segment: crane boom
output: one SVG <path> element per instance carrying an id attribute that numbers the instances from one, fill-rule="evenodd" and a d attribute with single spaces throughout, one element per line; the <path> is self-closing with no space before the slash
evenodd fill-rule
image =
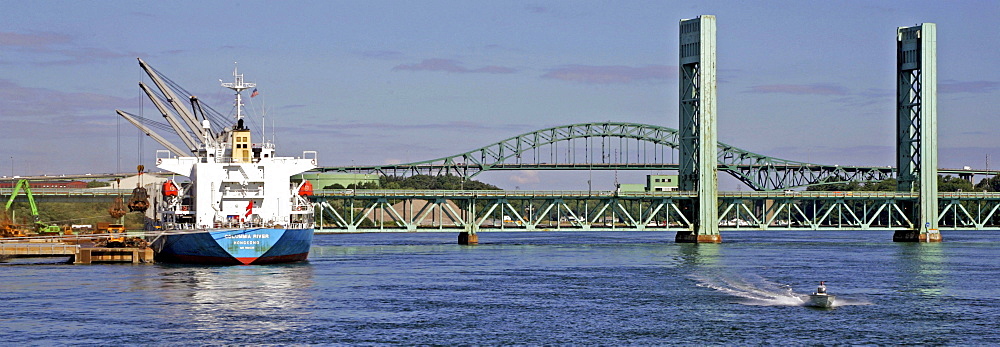
<path id="1" fill-rule="evenodd" d="M 199 142 L 192 138 L 189 133 L 178 121 L 174 116 L 172 111 L 166 107 L 158 97 L 156 97 L 151 89 L 143 83 L 139 82 L 140 86 L 163 116 L 174 131 L 192 152 L 197 151 Z"/>
<path id="2" fill-rule="evenodd" d="M 153 71 L 141 58 L 138 58 L 140 67 L 145 71 L 155 84 L 167 98 L 167 100 L 178 113 L 192 132 L 196 134 L 198 138 L 205 138 L 205 130 L 199 123 L 195 116 L 183 104 L 179 102 L 177 95 L 167 86 L 160 76 Z"/>
<path id="3" fill-rule="evenodd" d="M 12 192 L 10 197 L 5 206 L 5 209 L 9 211 L 19 192 L 23 189 L 26 196 L 28 200 L 31 210 L 32 214 L 37 220 L 38 216 L 38 210 L 31 191 L 29 182 L 24 179 L 20 179 L 16 184 Z"/>
<path id="4" fill-rule="evenodd" d="M 20 190 L 23 188 L 24 193 L 28 200 L 32 216 L 38 232 L 43 233 L 61 233 L 61 228 L 57 225 L 51 225 L 41 222 L 39 212 L 30 187 L 29 181 L 25 179 L 21 179 L 17 183 L 13 190 L 9 199 L 4 208 L 9 211 Z M 14 219 L 13 213 L 11 218 Z"/>
<path id="5" fill-rule="evenodd" d="M 141 123 L 136 119 L 127 113 L 120 110 L 115 110 L 119 115 L 127 120 L 146 134 L 162 145 L 173 153 L 178 156 L 184 156 L 186 155 L 185 151 L 168 141 L 160 135 Z"/>

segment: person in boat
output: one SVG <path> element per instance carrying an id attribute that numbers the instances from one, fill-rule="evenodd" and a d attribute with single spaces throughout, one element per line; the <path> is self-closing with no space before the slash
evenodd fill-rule
<path id="1" fill-rule="evenodd" d="M 826 291 L 825 281 L 821 281 L 816 291 L 816 294 L 827 294 Z"/>

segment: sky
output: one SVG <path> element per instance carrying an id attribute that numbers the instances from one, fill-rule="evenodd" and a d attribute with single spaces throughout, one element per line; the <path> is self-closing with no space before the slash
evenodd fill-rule
<path id="1" fill-rule="evenodd" d="M 280 155 L 298 155 L 305 150 L 317 150 L 321 166 L 368 165 L 419 161 L 457 154 L 538 129 L 575 123 L 611 121 L 678 127 L 678 21 L 709 14 L 717 16 L 718 141 L 768 156 L 823 164 L 895 166 L 895 44 L 897 27 L 936 22 L 938 33 L 938 119 L 940 168 L 985 167 L 1000 168 L 1000 70 L 988 64 L 1000 61 L 1000 1 L 229 1 L 0 1 L 0 175 L 74 174 L 131 171 L 138 163 L 151 167 L 158 144 L 115 115 L 115 109 L 159 119 L 153 104 L 141 97 L 137 82 L 149 83 L 135 61 L 138 56 L 224 114 L 232 105 L 228 90 L 218 87 L 218 79 L 230 80 L 235 62 L 247 80 L 257 83 L 260 94 L 246 107 L 252 115 L 267 111 L 267 132 L 274 135 Z M 646 172 L 527 172 L 484 173 L 478 178 L 506 189 L 586 189 L 588 179 L 595 189 L 612 189 L 614 182 L 641 183 Z M 720 190 L 746 189 L 723 177 Z"/>

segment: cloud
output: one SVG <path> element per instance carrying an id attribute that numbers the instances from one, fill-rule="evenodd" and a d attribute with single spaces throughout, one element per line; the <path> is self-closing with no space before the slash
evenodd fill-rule
<path id="1" fill-rule="evenodd" d="M 508 178 L 511 181 L 518 184 L 527 184 L 540 183 L 540 179 L 537 171 L 523 171 L 513 175 Z"/>
<path id="2" fill-rule="evenodd" d="M 360 53 L 363 58 L 374 59 L 398 59 L 403 58 L 403 53 L 398 51 L 380 50 L 373 51 L 365 51 Z"/>
<path id="3" fill-rule="evenodd" d="M 0 32 L 0 46 L 11 46 L 32 49 L 43 49 L 50 46 L 69 43 L 71 40 L 70 36 L 56 33 L 38 33 L 24 34 L 12 32 Z"/>
<path id="4" fill-rule="evenodd" d="M 807 95 L 849 95 L 848 90 L 846 88 L 834 85 L 824 84 L 794 85 L 796 84 L 777 84 L 773 85 L 752 86 L 748 92 L 753 93 L 777 93 L 784 94 Z"/>
<path id="5" fill-rule="evenodd" d="M 470 72 L 479 73 L 502 74 L 514 73 L 516 70 L 511 68 L 492 65 L 469 71 Z"/>
<path id="6" fill-rule="evenodd" d="M 144 56 L 149 56 L 144 54 L 128 53 L 123 54 L 113 53 L 109 51 L 99 52 L 89 52 L 64 50 L 64 51 L 55 52 L 66 56 L 62 58 L 54 60 L 37 60 L 30 63 L 39 66 L 67 66 L 84 64 L 105 61 L 114 58 Z"/>
<path id="7" fill-rule="evenodd" d="M 382 135 L 387 131 L 409 132 L 418 131 L 452 131 L 464 133 L 476 131 L 480 131 L 492 133 L 497 132 L 523 131 L 530 126 L 523 124 L 510 124 L 494 125 L 460 121 L 453 122 L 418 124 L 374 123 L 344 123 L 328 122 L 298 126 L 285 125 L 286 131 L 300 135 L 307 134 L 314 134 L 327 136 L 334 134 L 344 137 L 366 137 L 371 130 Z"/>
<path id="8" fill-rule="evenodd" d="M 469 70 L 461 66 L 455 60 L 441 59 L 426 59 L 420 63 L 399 65 L 393 68 L 393 70 L 429 71 L 435 71 L 454 72 L 461 73 Z"/>
<path id="9" fill-rule="evenodd" d="M 0 119 L 6 121 L 13 117 L 39 119 L 41 118 L 48 119 L 52 117 L 78 114 L 89 111 L 96 111 L 107 112 L 111 120 L 115 108 L 136 104 L 134 97 L 130 99 L 101 94 L 84 92 L 65 92 L 41 88 L 23 87 L 7 80 L 0 79 Z"/>
<path id="10" fill-rule="evenodd" d="M 676 67 L 660 65 L 651 65 L 643 67 L 613 66 L 568 65 L 549 70 L 542 78 L 571 82 L 591 84 L 625 84 L 640 81 L 659 81 L 677 78 L 677 71 Z"/>
<path id="11" fill-rule="evenodd" d="M 404 64 L 394 67 L 392 71 L 441 71 L 451 73 L 479 73 L 502 74 L 514 73 L 516 70 L 511 68 L 499 66 L 488 66 L 476 69 L 471 69 L 463 67 L 460 62 L 449 59 L 426 59 L 419 63 L 413 64 Z"/>
<path id="12" fill-rule="evenodd" d="M 938 88 L 939 92 L 944 93 L 984 93 L 996 90 L 1000 87 L 1000 83 L 991 81 L 974 81 L 964 82 L 951 81 L 943 83 L 939 83 Z"/>
<path id="13" fill-rule="evenodd" d="M 86 47 L 75 47 L 72 36 L 56 33 L 30 33 L 0 32 L 0 48 L 8 48 L 12 51 L 26 53 L 20 57 L 24 63 L 41 66 L 68 65 L 105 61 L 116 58 L 143 55 L 132 52 L 121 53 L 102 48 Z"/>
<path id="14" fill-rule="evenodd" d="M 496 125 L 483 124 L 465 121 L 451 121 L 453 122 L 417 124 L 376 123 L 354 123 L 331 125 L 338 129 L 349 129 L 400 130 L 440 129 L 447 130 L 498 130 L 521 129 L 525 127 L 525 125 L 512 124 Z"/>

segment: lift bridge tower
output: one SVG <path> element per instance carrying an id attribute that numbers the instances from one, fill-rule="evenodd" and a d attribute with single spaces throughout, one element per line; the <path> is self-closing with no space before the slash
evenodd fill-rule
<path id="1" fill-rule="evenodd" d="M 914 206 L 904 206 L 916 227 L 912 230 L 899 230 L 894 235 L 893 240 L 904 242 L 941 242 L 941 235 L 938 230 L 938 182 L 937 127 L 936 25 L 932 23 L 925 23 L 917 26 L 897 28 L 897 96 L 896 100 L 897 112 L 897 165 L 898 181 L 897 190 L 901 192 L 919 192 L 919 197 Z"/>
<path id="2" fill-rule="evenodd" d="M 697 18 L 681 20 L 679 26 L 680 37 L 679 60 L 680 91 L 679 96 L 679 191 L 697 191 L 697 198 L 682 203 L 682 212 L 688 220 L 692 221 L 690 229 L 678 231 L 674 241 L 689 243 L 721 243 L 718 221 L 717 141 L 716 92 L 716 17 L 711 15 L 702 15 Z"/>
<path id="3" fill-rule="evenodd" d="M 680 74 L 679 117 L 679 190 L 697 192 L 697 198 L 682 203 L 682 212 L 693 227 L 677 232 L 676 242 L 699 243 L 721 243 L 718 222 L 718 188 L 716 158 L 717 135 L 716 98 L 716 18 L 710 15 L 702 15 L 697 18 L 680 21 L 679 70 Z M 918 192 L 919 199 L 903 207 L 913 224 L 913 229 L 896 231 L 893 240 L 907 242 L 937 242 L 942 240 L 938 230 L 937 147 L 937 131 L 936 24 L 926 23 L 917 26 L 897 28 L 897 152 L 898 192 Z"/>

